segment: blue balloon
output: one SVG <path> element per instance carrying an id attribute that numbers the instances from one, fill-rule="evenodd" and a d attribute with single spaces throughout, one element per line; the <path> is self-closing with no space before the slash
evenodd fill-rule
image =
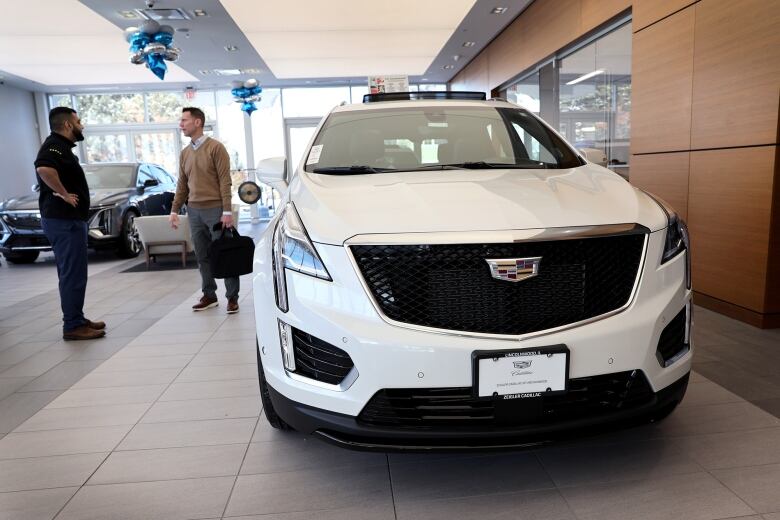
<path id="1" fill-rule="evenodd" d="M 167 66 L 164 60 L 164 56 L 155 54 L 149 54 L 146 58 L 147 62 L 147 66 L 159 79 L 164 80 L 164 77 L 167 70 Z"/>
<path id="2" fill-rule="evenodd" d="M 151 41 L 148 35 L 141 32 L 135 32 L 130 38 L 130 51 L 135 52 L 141 50 Z"/>
<path id="3" fill-rule="evenodd" d="M 256 95 L 261 93 L 262 92 L 262 88 L 259 86 L 257 86 L 250 89 L 250 94 L 252 95 Z"/>
<path id="4" fill-rule="evenodd" d="M 172 34 L 167 33 L 163 32 L 159 32 L 153 36 L 153 41 L 166 45 L 166 47 L 172 44 L 173 40 Z"/>
<path id="5" fill-rule="evenodd" d="M 248 114 L 249 116 L 257 109 L 254 103 L 255 102 L 246 102 L 242 105 L 241 110 Z"/>

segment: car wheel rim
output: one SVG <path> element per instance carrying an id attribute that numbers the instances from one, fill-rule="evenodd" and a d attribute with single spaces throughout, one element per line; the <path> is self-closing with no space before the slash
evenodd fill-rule
<path id="1" fill-rule="evenodd" d="M 128 216 L 126 230 L 126 241 L 128 248 L 132 253 L 136 253 L 140 252 L 140 239 L 137 228 L 135 225 L 135 215 L 131 213 Z"/>

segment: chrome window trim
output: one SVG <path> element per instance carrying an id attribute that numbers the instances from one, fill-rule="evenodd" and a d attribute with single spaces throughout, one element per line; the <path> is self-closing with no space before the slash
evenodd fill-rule
<path id="1" fill-rule="evenodd" d="M 529 242 L 612 236 L 623 234 L 644 234 L 644 239 L 640 261 L 632 290 L 625 304 L 618 308 L 603 314 L 554 328 L 518 335 L 492 334 L 434 328 L 397 321 L 385 315 L 366 282 L 351 250 L 351 245 L 418 245 L 422 243 L 417 239 L 421 235 L 444 235 L 448 233 L 424 233 L 400 235 L 387 235 L 384 240 L 376 241 L 381 235 L 360 235 L 352 237 L 344 242 L 349 260 L 363 288 L 381 319 L 390 325 L 412 330 L 450 336 L 486 339 L 515 342 L 556 333 L 599 321 L 623 312 L 634 302 L 645 266 L 648 247 L 651 234 L 649 229 L 638 224 L 618 224 L 614 225 L 540 229 L 533 230 L 500 232 L 480 232 L 485 235 L 493 235 L 490 240 L 483 240 L 476 243 L 508 243 L 507 240 L 495 240 L 494 237 L 510 235 L 516 237 L 521 234 L 536 231 L 535 235 L 521 239 L 515 238 L 509 242 Z M 461 238 L 455 242 L 450 239 L 425 243 L 444 244 L 456 244 L 475 243 L 471 241 L 463 241 L 464 233 L 453 232 L 450 238 Z M 371 237 L 364 241 L 360 237 Z M 474 234 L 465 232 L 469 236 Z"/>

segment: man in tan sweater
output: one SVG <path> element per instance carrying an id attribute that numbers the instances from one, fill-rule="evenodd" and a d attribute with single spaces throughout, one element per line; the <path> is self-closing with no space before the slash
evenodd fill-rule
<path id="1" fill-rule="evenodd" d="M 209 245 L 222 231 L 214 231 L 213 227 L 221 221 L 223 228 L 232 228 L 234 224 L 231 208 L 231 185 L 229 156 L 223 144 L 216 140 L 204 135 L 205 114 L 200 109 L 193 107 L 184 107 L 179 126 L 185 136 L 190 137 L 191 142 L 181 151 L 178 184 L 169 219 L 173 229 L 177 228 L 179 222 L 178 213 L 182 205 L 186 203 L 192 238 L 202 280 L 202 298 L 192 307 L 193 311 L 201 311 L 218 306 L 218 301 L 216 293 L 217 285 L 211 271 L 207 253 Z M 227 314 L 238 313 L 238 295 L 240 287 L 239 277 L 225 279 L 226 295 L 228 300 Z"/>

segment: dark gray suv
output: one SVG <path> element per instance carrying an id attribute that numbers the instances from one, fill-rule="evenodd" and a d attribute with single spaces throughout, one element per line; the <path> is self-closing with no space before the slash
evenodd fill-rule
<path id="1" fill-rule="evenodd" d="M 120 257 L 133 257 L 139 254 L 141 245 L 134 223 L 135 217 L 150 215 L 167 215 L 170 211 L 176 188 L 176 178 L 160 166 L 148 163 L 103 163 L 83 165 L 90 191 L 89 232 L 89 246 L 95 249 L 115 249 Z M 51 251 L 51 246 L 41 227 L 37 193 L 0 202 L 0 251 L 11 263 L 30 263 L 35 261 L 41 251 Z"/>

